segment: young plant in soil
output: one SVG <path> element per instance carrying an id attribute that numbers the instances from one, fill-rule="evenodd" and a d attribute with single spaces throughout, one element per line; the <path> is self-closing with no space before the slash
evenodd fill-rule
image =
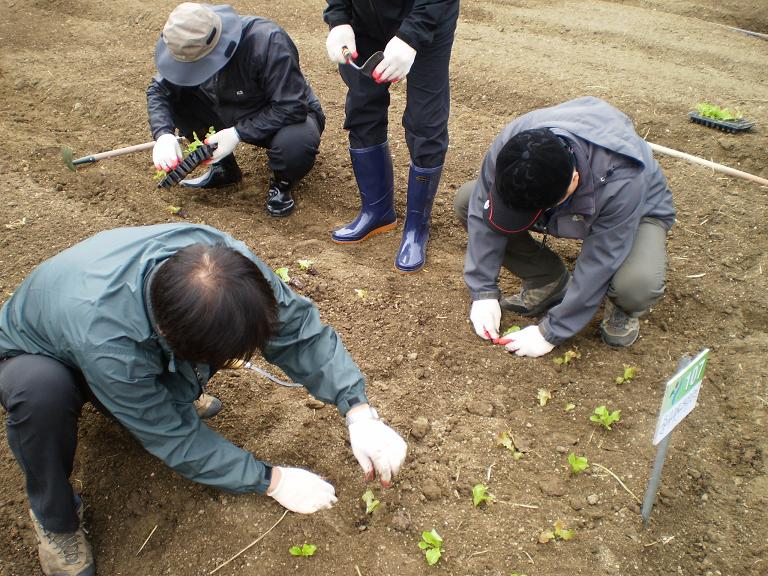
<path id="1" fill-rule="evenodd" d="M 301 259 L 296 261 L 299 266 L 300 270 L 312 275 L 318 275 L 318 270 L 314 266 L 314 262 L 311 260 L 305 259 Z"/>
<path id="2" fill-rule="evenodd" d="M 620 385 L 625 383 L 629 383 L 633 380 L 637 373 L 637 369 L 633 366 L 628 365 L 624 365 L 624 370 L 622 375 L 615 378 L 616 385 Z"/>
<path id="3" fill-rule="evenodd" d="M 432 529 L 431 531 L 422 531 L 422 539 L 418 544 L 419 548 L 425 552 L 425 557 L 427 564 L 431 566 L 435 564 L 440 560 L 442 553 L 443 540 L 436 530 Z"/>
<path id="4" fill-rule="evenodd" d="M 316 545 L 306 543 L 298 547 L 297 545 L 289 547 L 289 553 L 293 556 L 310 557 L 314 555 L 317 549 Z"/>
<path id="5" fill-rule="evenodd" d="M 576 350 L 567 350 L 563 356 L 554 358 L 553 361 L 556 365 L 560 366 L 564 366 L 570 364 L 575 360 L 581 358 L 581 354 Z"/>
<path id="6" fill-rule="evenodd" d="M 553 526 L 553 530 L 548 530 L 541 533 L 540 534 L 538 539 L 539 543 L 545 544 L 553 540 L 560 540 L 567 541 L 573 538 L 575 531 L 572 529 L 566 529 L 561 521 L 557 520 Z"/>
<path id="7" fill-rule="evenodd" d="M 304 284 L 299 278 L 290 276 L 288 267 L 282 267 L 275 269 L 275 273 L 281 280 L 287 284 L 292 286 L 300 290 L 304 288 Z"/>
<path id="8" fill-rule="evenodd" d="M 537 392 L 537 398 L 540 406 L 542 407 L 546 406 L 546 405 L 551 398 L 551 394 L 548 390 L 539 388 Z"/>
<path id="9" fill-rule="evenodd" d="M 376 499 L 374 494 L 372 490 L 368 489 L 364 493 L 361 498 L 366 505 L 366 514 L 372 514 L 380 505 L 380 501 Z"/>
<path id="10" fill-rule="evenodd" d="M 696 109 L 699 115 L 706 118 L 710 118 L 715 120 L 728 121 L 739 120 L 744 116 L 739 111 L 733 112 L 732 111 L 714 104 L 703 102 L 696 104 Z"/>
<path id="11" fill-rule="evenodd" d="M 590 417 L 590 421 L 602 426 L 608 430 L 612 430 L 612 424 L 617 423 L 621 421 L 620 416 L 621 410 L 610 411 L 604 406 L 595 407 L 594 413 Z"/>
<path id="12" fill-rule="evenodd" d="M 511 433 L 507 431 L 503 431 L 497 434 L 496 441 L 497 446 L 503 447 L 512 452 L 515 461 L 520 460 L 523 456 L 523 452 L 518 449 L 514 441 L 514 439 Z"/>
<path id="13" fill-rule="evenodd" d="M 587 458 L 585 457 L 578 456 L 574 453 L 570 453 L 568 456 L 568 461 L 571 469 L 571 473 L 575 476 L 579 474 L 589 467 L 589 463 Z"/>
<path id="14" fill-rule="evenodd" d="M 368 294 L 368 291 L 364 289 L 354 289 L 356 296 L 362 300 L 365 300 Z"/>
<path id="15" fill-rule="evenodd" d="M 513 325 L 505 329 L 501 335 L 502 338 L 508 335 L 521 330 L 520 326 L 516 325 Z"/>
<path id="16" fill-rule="evenodd" d="M 478 507 L 485 503 L 487 505 L 492 504 L 495 500 L 495 496 L 489 493 L 488 492 L 488 486 L 484 484 L 480 483 L 473 486 L 472 491 L 473 503 L 475 507 Z"/>

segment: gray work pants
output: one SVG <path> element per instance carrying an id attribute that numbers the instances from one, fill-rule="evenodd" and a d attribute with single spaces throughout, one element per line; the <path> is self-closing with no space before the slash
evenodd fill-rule
<path id="1" fill-rule="evenodd" d="M 648 310 L 664 293 L 667 260 L 666 247 L 666 227 L 657 219 L 645 216 L 640 222 L 631 251 L 609 283 L 607 295 L 616 305 L 630 315 L 639 316 Z M 527 232 L 508 236 L 503 266 L 520 279 L 524 287 L 530 289 L 540 287 L 560 279 L 567 269 L 560 257 L 548 247 L 542 245 Z M 454 201 L 455 214 L 466 230 L 468 209 L 471 195 L 475 187 L 476 179 L 462 185 L 457 192 Z"/>

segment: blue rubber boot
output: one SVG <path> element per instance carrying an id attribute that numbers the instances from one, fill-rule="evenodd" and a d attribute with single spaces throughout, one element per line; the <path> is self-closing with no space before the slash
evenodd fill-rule
<path id="1" fill-rule="evenodd" d="M 397 219 L 394 203 L 393 168 L 388 142 L 374 146 L 360 149 L 350 149 L 351 160 L 361 199 L 361 208 L 356 218 L 350 223 L 335 230 L 332 235 L 332 240 L 337 243 L 353 243 L 362 241 L 376 234 L 388 231 L 395 227 Z"/>
<path id="2" fill-rule="evenodd" d="M 436 195 L 443 167 L 423 168 L 411 165 L 409 176 L 407 198 L 407 211 L 401 244 L 395 260 L 395 266 L 399 271 L 407 273 L 419 271 L 424 265 L 426 260 L 426 249 L 429 237 L 432 206 Z"/>

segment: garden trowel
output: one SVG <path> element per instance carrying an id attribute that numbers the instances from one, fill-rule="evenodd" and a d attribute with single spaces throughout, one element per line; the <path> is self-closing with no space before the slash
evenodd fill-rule
<path id="1" fill-rule="evenodd" d="M 362 66 L 359 66 L 353 61 L 352 54 L 345 45 L 342 49 L 342 54 L 349 65 L 364 75 L 373 78 L 372 73 L 378 65 L 384 58 L 384 55 L 382 51 L 376 52 L 368 58 Z"/>

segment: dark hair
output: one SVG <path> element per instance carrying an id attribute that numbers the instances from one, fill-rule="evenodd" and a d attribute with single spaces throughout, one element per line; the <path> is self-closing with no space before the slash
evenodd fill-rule
<path id="1" fill-rule="evenodd" d="M 150 296 L 157 324 L 175 354 L 187 361 L 205 363 L 219 369 L 232 360 L 247 360 L 264 347 L 277 328 L 277 303 L 270 285 L 255 263 L 239 252 L 222 244 L 212 245 L 194 244 L 180 250 L 163 262 L 152 281 Z"/>
<path id="2" fill-rule="evenodd" d="M 544 209 L 552 207 L 564 197 L 572 178 L 574 169 L 572 155 L 562 140 L 547 128 L 522 131 L 505 143 L 497 156 L 495 185 L 499 195 L 508 207 L 520 209 Z"/>

